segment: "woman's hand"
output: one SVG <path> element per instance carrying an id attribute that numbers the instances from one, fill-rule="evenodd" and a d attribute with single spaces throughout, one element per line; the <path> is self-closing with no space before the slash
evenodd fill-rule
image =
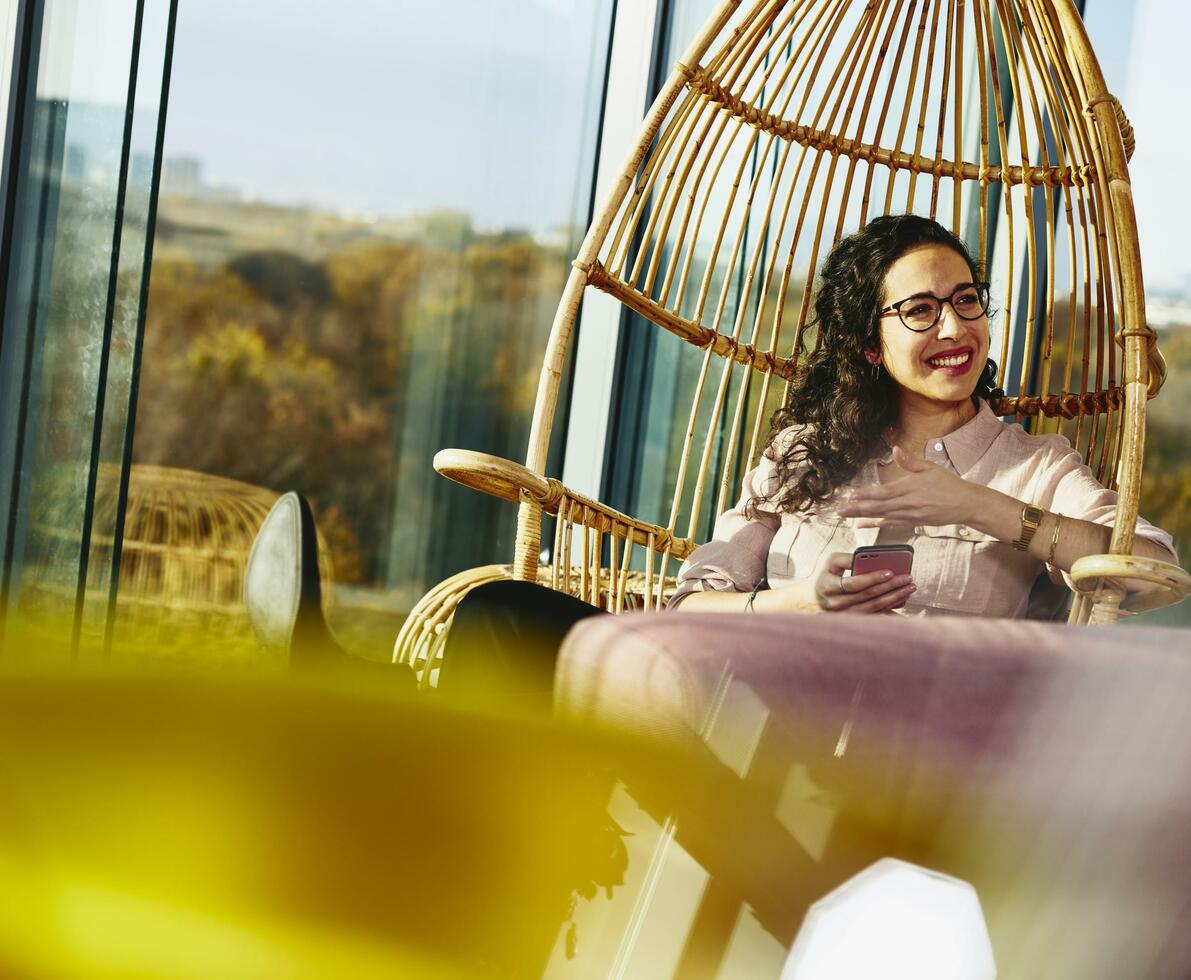
<path id="1" fill-rule="evenodd" d="M 916 589 L 909 575 L 895 575 L 891 572 L 881 571 L 845 577 L 852 564 L 852 554 L 846 551 L 828 554 L 819 574 L 790 585 L 758 593 L 754 606 L 762 611 L 835 612 L 868 613 L 884 612 L 902 604 Z"/>
<path id="2" fill-rule="evenodd" d="M 889 483 L 853 489 L 838 509 L 839 516 L 859 518 L 857 527 L 878 527 L 884 524 L 940 526 L 954 524 L 967 524 L 979 510 L 979 499 L 985 488 L 965 480 L 941 466 L 922 459 L 914 459 L 896 446 L 893 451 L 893 461 L 906 475 Z"/>

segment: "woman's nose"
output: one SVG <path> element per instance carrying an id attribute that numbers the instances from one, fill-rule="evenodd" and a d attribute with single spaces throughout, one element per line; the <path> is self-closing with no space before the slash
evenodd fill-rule
<path id="1" fill-rule="evenodd" d="M 937 325 L 937 336 L 941 339 L 949 339 L 957 337 L 961 331 L 960 319 L 950 303 L 944 303 L 942 307 Z"/>

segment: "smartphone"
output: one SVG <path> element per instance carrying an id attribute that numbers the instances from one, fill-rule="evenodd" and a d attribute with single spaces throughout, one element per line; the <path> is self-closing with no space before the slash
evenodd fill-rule
<path id="1" fill-rule="evenodd" d="M 913 558 L 913 547 L 905 544 L 862 546 L 854 550 L 851 573 L 857 575 L 881 571 L 891 571 L 895 576 L 910 574 Z M 904 601 L 897 606 L 890 608 L 902 608 Z"/>

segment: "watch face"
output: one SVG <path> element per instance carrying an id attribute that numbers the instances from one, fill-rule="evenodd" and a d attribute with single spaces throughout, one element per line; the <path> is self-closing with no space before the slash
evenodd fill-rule
<path id="1" fill-rule="evenodd" d="M 1026 506 L 1023 512 L 1023 520 L 1036 525 L 1040 522 L 1044 514 L 1043 509 L 1033 506 Z"/>

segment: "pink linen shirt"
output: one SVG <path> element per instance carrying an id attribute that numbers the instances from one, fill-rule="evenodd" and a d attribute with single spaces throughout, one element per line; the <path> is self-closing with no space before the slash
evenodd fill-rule
<path id="1" fill-rule="evenodd" d="M 1024 614 L 1032 585 L 1046 567 L 1045 563 L 1003 541 L 964 525 L 856 528 L 856 519 L 840 517 L 836 510 L 846 489 L 879 483 L 878 467 L 885 462 L 871 461 L 833 497 L 803 513 L 774 512 L 772 502 L 760 503 L 755 521 L 743 516 L 746 502 L 775 489 L 776 471 L 767 449 L 758 466 L 745 475 L 739 503 L 718 518 L 712 540 L 696 549 L 681 566 L 670 609 L 695 590 L 750 591 L 764 576 L 773 589 L 816 574 L 828 554 L 880 543 L 907 542 L 914 548 L 912 575 L 917 588 L 901 612 L 912 615 L 937 614 L 1018 617 Z M 962 477 L 1063 516 L 1113 526 L 1118 495 L 1102 486 L 1065 437 L 1054 435 L 1032 436 L 1017 424 L 1004 424 L 981 399 L 977 414 L 960 428 L 926 445 L 924 458 Z M 1168 549 L 1176 562 L 1171 535 L 1138 517 L 1136 534 Z M 779 433 L 778 442 L 788 444 L 796 429 Z"/>

